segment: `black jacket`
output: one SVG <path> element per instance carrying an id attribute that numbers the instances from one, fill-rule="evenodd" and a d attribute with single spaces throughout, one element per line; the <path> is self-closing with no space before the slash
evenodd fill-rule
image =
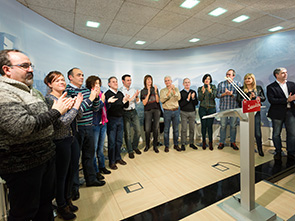
<path id="1" fill-rule="evenodd" d="M 255 100 L 257 96 L 260 97 L 261 101 L 261 103 L 265 101 L 266 99 L 264 92 L 261 86 L 257 85 L 256 88 L 257 92 L 256 90 L 256 97 L 252 98 L 252 100 Z M 237 102 L 240 108 L 241 106 L 242 108 L 242 102 L 244 99 L 238 92 L 237 94 Z M 251 94 L 251 93 L 252 92 L 247 92 L 249 93 L 246 93 L 249 98 Z M 244 87 L 240 87 L 242 91 L 243 90 L 244 92 Z"/>

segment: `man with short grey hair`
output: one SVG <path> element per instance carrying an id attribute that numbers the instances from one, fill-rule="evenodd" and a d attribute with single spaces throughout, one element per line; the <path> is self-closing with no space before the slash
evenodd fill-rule
<path id="1" fill-rule="evenodd" d="M 169 76 L 165 76 L 164 79 L 166 87 L 166 88 L 161 89 L 160 94 L 160 101 L 162 102 L 162 106 L 164 110 L 164 138 L 165 152 L 169 152 L 169 134 L 171 122 L 172 122 L 173 134 L 173 139 L 174 147 L 177 151 L 181 151 L 181 150 L 178 145 L 178 139 L 179 133 L 178 129 L 179 123 L 179 106 L 178 102 L 180 99 L 180 93 L 178 89 L 172 83 L 171 77 Z"/>
<path id="2" fill-rule="evenodd" d="M 190 147 L 194 149 L 198 149 L 194 144 L 194 134 L 196 111 L 196 105 L 198 105 L 198 100 L 196 95 L 196 91 L 190 89 L 191 83 L 189 78 L 183 78 L 183 84 L 184 88 L 181 92 L 180 90 L 181 98 L 179 101 L 180 110 L 181 122 L 181 150 L 185 151 L 185 147 L 187 138 L 187 122 L 189 122 L 189 143 Z"/>

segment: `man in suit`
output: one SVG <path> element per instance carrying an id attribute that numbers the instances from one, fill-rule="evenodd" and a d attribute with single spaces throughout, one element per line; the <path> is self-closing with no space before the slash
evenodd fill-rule
<path id="1" fill-rule="evenodd" d="M 273 73 L 276 79 L 276 81 L 267 86 L 267 97 L 271 105 L 268 112 L 268 117 L 272 119 L 273 133 L 272 137 L 274 145 L 276 149 L 276 153 L 274 156 L 275 160 L 281 160 L 281 150 L 282 146 L 281 141 L 281 133 L 283 124 L 285 125 L 287 138 L 287 150 L 288 158 L 295 158 L 295 107 L 294 103 L 295 97 L 295 83 L 293 82 L 287 81 L 287 77 L 288 77 L 286 68 L 276 68 Z"/>

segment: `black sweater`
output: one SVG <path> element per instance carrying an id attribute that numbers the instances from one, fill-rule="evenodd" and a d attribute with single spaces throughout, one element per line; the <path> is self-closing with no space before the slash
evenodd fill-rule
<path id="1" fill-rule="evenodd" d="M 185 89 L 181 90 L 180 92 L 181 96 L 181 99 L 179 101 L 180 110 L 183 111 L 187 112 L 191 112 L 195 111 L 196 107 L 194 106 L 198 105 L 197 93 L 193 90 L 190 89 L 188 93 Z M 194 101 L 191 97 L 189 101 L 187 100 L 189 92 L 190 93 L 195 93 L 195 97 Z"/>
<path id="2" fill-rule="evenodd" d="M 127 108 L 129 105 L 129 101 L 124 104 L 123 103 L 124 94 L 120 91 L 116 92 L 118 93 L 116 94 L 110 90 L 108 90 L 107 92 L 106 90 L 105 96 L 107 111 L 107 116 L 110 117 L 122 117 L 124 109 L 122 108 Z M 114 98 L 119 98 L 113 103 L 109 103 L 107 102 L 110 97 L 111 97 L 114 96 Z"/>

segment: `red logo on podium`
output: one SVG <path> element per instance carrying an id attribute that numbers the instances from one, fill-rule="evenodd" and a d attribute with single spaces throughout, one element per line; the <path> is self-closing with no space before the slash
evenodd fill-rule
<path id="1" fill-rule="evenodd" d="M 261 109 L 261 104 L 259 100 L 243 100 L 242 104 L 243 112 L 244 113 L 254 112 L 262 110 Z"/>

